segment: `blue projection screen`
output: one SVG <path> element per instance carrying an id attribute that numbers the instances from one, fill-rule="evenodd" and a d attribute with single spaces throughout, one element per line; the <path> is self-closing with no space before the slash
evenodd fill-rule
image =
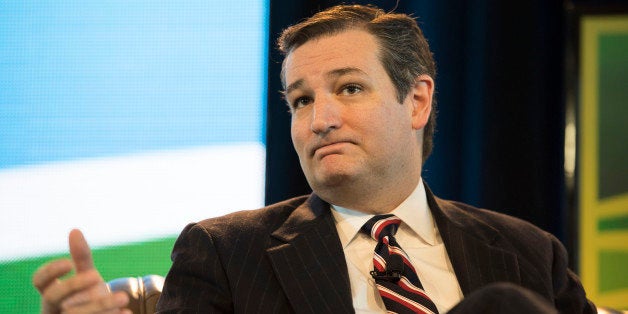
<path id="1" fill-rule="evenodd" d="M 264 142 L 268 0 L 198 1 L 134 1 L 16 0 L 0 2 L 0 211 L 0 312 L 36 313 L 40 303 L 30 281 L 31 274 L 42 262 L 67 254 L 67 234 L 73 227 L 82 229 L 95 251 L 96 262 L 106 280 L 121 276 L 138 276 L 150 273 L 165 274 L 169 266 L 169 252 L 176 236 L 187 223 L 241 209 L 252 209 L 263 205 L 265 149 Z"/>

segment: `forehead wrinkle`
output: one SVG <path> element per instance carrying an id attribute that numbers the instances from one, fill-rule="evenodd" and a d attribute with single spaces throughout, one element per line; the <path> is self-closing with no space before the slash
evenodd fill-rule
<path id="1" fill-rule="evenodd" d="M 366 73 L 362 70 L 358 68 L 354 67 L 345 67 L 343 68 L 335 69 L 328 72 L 327 74 L 325 75 L 331 78 L 336 78 L 349 74 L 359 74 L 366 75 Z"/>

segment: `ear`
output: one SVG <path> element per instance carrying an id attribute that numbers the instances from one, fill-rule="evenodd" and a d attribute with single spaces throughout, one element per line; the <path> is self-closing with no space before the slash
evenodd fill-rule
<path id="1" fill-rule="evenodd" d="M 412 104 L 412 125 L 415 130 L 423 129 L 429 120 L 429 119 L 432 108 L 432 102 L 434 90 L 434 80 L 428 75 L 424 74 L 417 77 L 410 91 L 410 100 Z"/>

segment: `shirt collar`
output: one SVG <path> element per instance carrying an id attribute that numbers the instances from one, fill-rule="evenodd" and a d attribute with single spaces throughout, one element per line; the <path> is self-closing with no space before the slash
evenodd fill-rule
<path id="1" fill-rule="evenodd" d="M 437 237 L 435 224 L 428 205 L 425 189 L 422 179 L 420 179 L 418 185 L 410 195 L 396 208 L 390 213 L 400 218 L 405 225 L 409 226 L 412 231 L 421 239 L 431 246 L 436 245 Z M 361 227 L 374 215 L 370 214 L 366 214 L 358 211 L 338 206 L 331 204 L 332 212 L 336 224 L 343 249 L 353 240 L 360 230 Z"/>

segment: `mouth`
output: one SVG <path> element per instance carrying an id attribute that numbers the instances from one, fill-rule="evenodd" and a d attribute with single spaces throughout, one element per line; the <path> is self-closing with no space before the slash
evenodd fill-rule
<path id="1" fill-rule="evenodd" d="M 325 142 L 319 143 L 314 146 L 311 152 L 312 157 L 313 156 L 317 155 L 321 158 L 328 155 L 341 153 L 344 146 L 348 145 L 353 143 L 349 141 L 341 140 L 342 141 Z"/>

